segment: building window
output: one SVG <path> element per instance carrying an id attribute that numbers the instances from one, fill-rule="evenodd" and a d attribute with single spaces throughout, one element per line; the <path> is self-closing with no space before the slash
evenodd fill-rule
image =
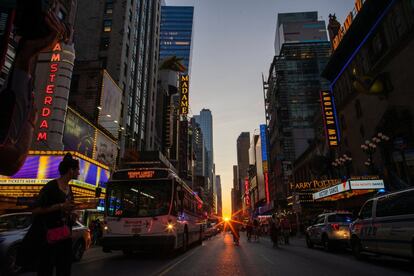
<path id="1" fill-rule="evenodd" d="M 103 31 L 106 32 L 111 32 L 112 26 L 112 20 L 106 19 L 108 20 L 104 20 L 104 26 Z"/>
<path id="2" fill-rule="evenodd" d="M 105 8 L 105 13 L 108 14 L 112 14 L 113 12 L 113 3 L 111 2 L 107 2 Z"/>
<path id="3" fill-rule="evenodd" d="M 110 42 L 110 38 L 108 37 L 103 37 L 105 38 L 101 38 L 100 46 L 100 50 L 107 50 L 109 48 Z"/>
<path id="4" fill-rule="evenodd" d="M 361 105 L 359 100 L 356 100 L 355 103 L 355 107 L 357 118 L 361 118 L 362 116 L 362 110 Z"/>

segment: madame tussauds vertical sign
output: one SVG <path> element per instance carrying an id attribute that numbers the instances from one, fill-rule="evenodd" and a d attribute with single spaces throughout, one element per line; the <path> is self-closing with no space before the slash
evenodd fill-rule
<path id="1" fill-rule="evenodd" d="M 189 104 L 189 76 L 187 75 L 181 75 L 180 78 L 180 114 L 182 115 L 186 115 L 188 114 Z"/>

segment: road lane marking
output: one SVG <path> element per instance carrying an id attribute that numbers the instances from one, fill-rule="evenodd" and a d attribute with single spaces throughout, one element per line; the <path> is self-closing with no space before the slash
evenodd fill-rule
<path id="1" fill-rule="evenodd" d="M 170 265 L 168 265 L 168 267 L 163 270 L 158 274 L 156 275 L 161 276 L 166 275 L 166 274 L 179 264 L 183 262 L 184 260 L 188 259 L 188 258 L 196 253 L 200 247 L 197 247 L 191 252 L 175 263 Z"/>
<path id="2" fill-rule="evenodd" d="M 268 262 L 273 265 L 276 265 L 276 263 L 275 263 L 263 255 L 260 254 L 261 257 Z"/>

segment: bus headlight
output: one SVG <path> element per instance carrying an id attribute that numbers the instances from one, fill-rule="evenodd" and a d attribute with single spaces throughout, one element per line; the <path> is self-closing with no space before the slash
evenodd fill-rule
<path id="1" fill-rule="evenodd" d="M 166 231 L 170 232 L 174 231 L 174 225 L 172 223 L 168 223 L 166 227 Z"/>

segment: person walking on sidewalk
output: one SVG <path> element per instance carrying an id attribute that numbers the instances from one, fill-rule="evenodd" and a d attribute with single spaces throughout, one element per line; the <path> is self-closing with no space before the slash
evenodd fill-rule
<path id="1" fill-rule="evenodd" d="M 272 218 L 269 223 L 270 229 L 270 237 L 273 243 L 273 247 L 275 248 L 278 247 L 279 233 L 280 226 L 279 223 L 278 219 L 274 213 L 272 216 Z"/>
<path id="2" fill-rule="evenodd" d="M 281 226 L 281 230 L 285 245 L 290 243 L 289 240 L 291 229 L 291 225 L 288 218 L 285 216 L 284 216 L 281 221 L 280 226 Z"/>

